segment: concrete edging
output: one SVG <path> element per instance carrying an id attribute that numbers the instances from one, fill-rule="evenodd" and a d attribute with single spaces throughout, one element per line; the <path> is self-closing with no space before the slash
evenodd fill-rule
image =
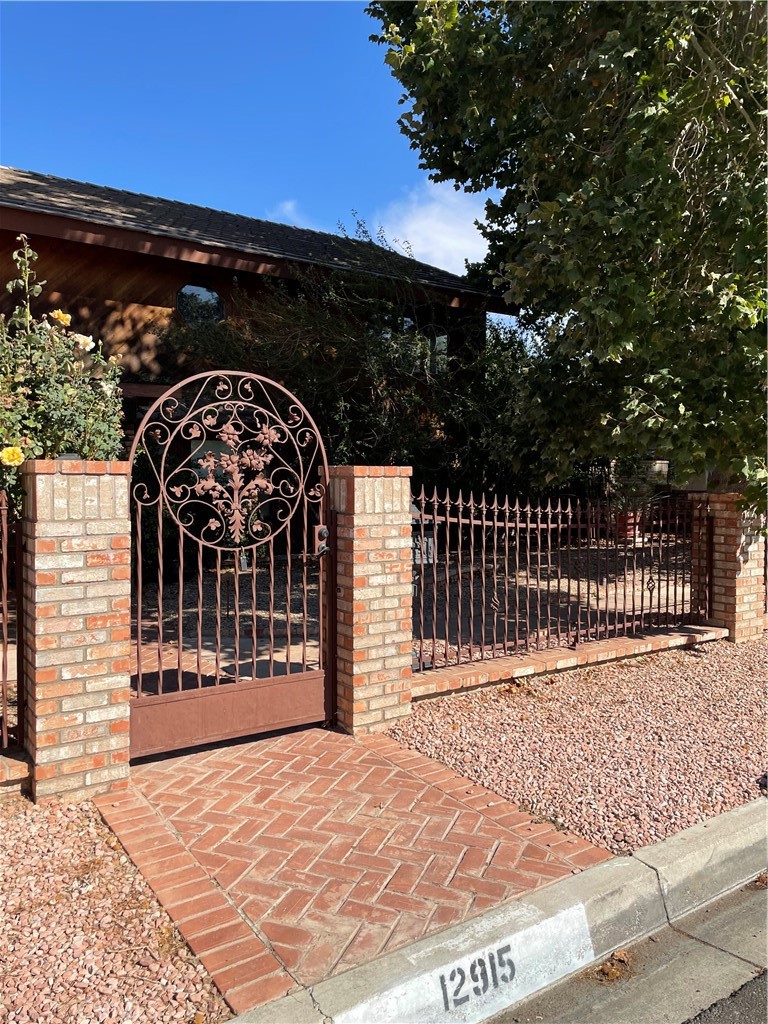
<path id="1" fill-rule="evenodd" d="M 768 802 L 763 797 L 627 856 L 614 858 L 366 964 L 238 1016 L 237 1024 L 393 1024 L 429 1024 L 446 1021 L 476 1024 L 605 957 L 617 948 L 640 939 L 747 882 L 766 869 L 768 858 Z M 474 966 L 483 957 L 486 977 L 498 981 L 483 988 L 482 970 Z M 505 966 L 512 959 L 514 970 Z"/>

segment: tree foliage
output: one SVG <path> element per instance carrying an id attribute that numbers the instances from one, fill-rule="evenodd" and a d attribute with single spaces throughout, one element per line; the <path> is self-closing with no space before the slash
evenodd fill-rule
<path id="1" fill-rule="evenodd" d="M 672 458 L 679 477 L 713 468 L 750 479 L 765 478 L 765 220 L 766 8 L 757 2 L 438 2 L 373 2 L 367 10 L 381 22 L 387 62 L 406 91 L 402 128 L 435 180 L 449 180 L 471 191 L 497 189 L 487 206 L 488 270 L 496 276 L 538 342 L 515 403 L 500 409 L 498 438 L 530 437 L 544 477 L 565 478 L 575 461 L 652 450 Z"/>
<path id="2" fill-rule="evenodd" d="M 341 464 L 411 464 L 418 481 L 447 483 L 458 478 L 475 486 L 497 486 L 509 467 L 495 460 L 489 449 L 488 388 L 509 392 L 510 375 L 526 354 L 516 334 L 493 328 L 485 345 L 472 333 L 460 355 L 445 351 L 443 340 L 450 329 L 450 311 L 437 300 L 431 302 L 407 280 L 390 279 L 385 285 L 376 277 L 306 268 L 291 281 L 267 280 L 257 294 L 235 293 L 229 317 L 216 326 L 174 323 L 162 340 L 184 360 L 186 369 L 202 370 L 234 367 L 282 382 L 304 403 L 321 431 L 331 461 Z M 482 313 L 474 323 L 474 334 L 485 338 Z"/>

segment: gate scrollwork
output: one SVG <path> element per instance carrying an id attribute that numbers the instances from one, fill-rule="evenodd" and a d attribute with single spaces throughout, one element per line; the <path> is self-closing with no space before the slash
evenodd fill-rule
<path id="1" fill-rule="evenodd" d="M 140 471 L 132 486 L 134 500 L 141 506 L 157 506 L 168 513 L 184 533 L 207 546 L 229 550 L 254 548 L 267 542 L 285 529 L 303 502 L 319 507 L 327 489 L 327 465 L 320 435 L 308 412 L 292 394 L 275 382 L 256 375 L 232 371 L 199 374 L 168 390 L 153 406 L 144 419 L 134 441 L 131 458 Z"/>

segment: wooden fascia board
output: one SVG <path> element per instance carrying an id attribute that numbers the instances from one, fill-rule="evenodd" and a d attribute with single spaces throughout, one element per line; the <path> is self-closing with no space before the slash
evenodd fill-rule
<path id="1" fill-rule="evenodd" d="M 289 278 L 297 276 L 291 265 L 325 266 L 325 264 L 296 260 L 282 260 L 278 258 L 251 256 L 220 246 L 169 237 L 139 230 L 101 225 L 71 217 L 5 205 L 0 202 L 2 213 L 1 227 L 33 237 L 36 235 L 194 264 L 217 267 L 234 272 Z M 419 283 L 417 287 L 427 300 L 439 297 L 441 303 L 456 309 L 472 309 L 483 308 L 491 312 L 510 312 L 502 300 L 469 292 L 451 294 L 451 290 L 434 285 Z M 385 280 L 386 275 L 369 274 Z M 370 273 L 363 271 L 351 271 L 363 274 Z"/>
<path id="2" fill-rule="evenodd" d="M 291 276 L 286 264 L 276 260 L 248 257 L 230 250 L 130 229 L 103 226 L 67 217 L 12 207 L 3 207 L 1 226 L 9 230 L 22 232 L 33 238 L 37 235 L 184 262 L 220 267 L 235 272 L 246 272 L 271 276 Z"/>

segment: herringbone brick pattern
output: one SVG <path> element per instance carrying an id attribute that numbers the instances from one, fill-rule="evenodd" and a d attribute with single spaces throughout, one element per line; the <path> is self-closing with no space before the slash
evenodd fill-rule
<path id="1" fill-rule="evenodd" d="M 211 879 L 211 892 L 220 892 L 265 946 L 253 963 L 263 972 L 275 970 L 275 959 L 292 979 L 304 986 L 369 960 L 610 856 L 579 838 L 538 823 L 512 805 L 431 760 L 379 735 L 361 739 L 314 729 L 134 767 L 131 780 L 155 812 L 170 828 L 185 852 Z M 157 863 L 138 863 L 152 885 Z M 237 949 L 227 965 L 230 975 L 237 964 Z M 240 986 L 248 972 L 241 971 L 235 979 Z M 228 941 L 224 924 L 220 946 Z M 120 821 L 111 821 L 120 837 Z"/>

